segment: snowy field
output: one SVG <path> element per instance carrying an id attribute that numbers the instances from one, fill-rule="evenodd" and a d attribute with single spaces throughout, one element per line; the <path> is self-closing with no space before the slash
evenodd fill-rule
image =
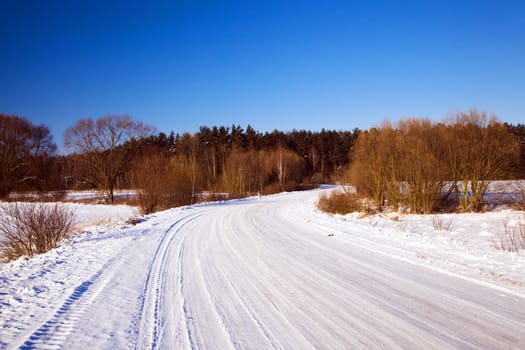
<path id="1" fill-rule="evenodd" d="M 137 214 L 132 207 L 68 204 L 75 208 L 82 232 L 60 247 L 29 260 L 23 259 L 0 265 L 0 349 L 38 349 L 42 348 L 91 349 L 191 349 L 345 349 L 349 348 L 472 349 L 524 349 L 525 342 L 525 251 L 507 252 L 495 248 L 501 234 L 510 228 L 525 225 L 525 213 L 507 209 L 481 214 L 457 214 L 418 216 L 393 214 L 362 217 L 356 214 L 333 216 L 319 212 L 315 207 L 319 194 L 318 190 L 179 208 L 148 216 L 136 227 L 125 224 L 127 218 Z"/>

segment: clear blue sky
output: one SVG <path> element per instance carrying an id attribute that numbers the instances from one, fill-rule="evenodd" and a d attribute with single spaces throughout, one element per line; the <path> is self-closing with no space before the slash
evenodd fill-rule
<path id="1" fill-rule="evenodd" d="M 250 124 L 259 131 L 302 129 L 365 129 L 389 119 L 426 116 L 438 121 L 449 113 L 474 107 L 497 115 L 501 120 L 516 124 L 525 122 L 525 6 L 523 1 L 322 1 L 112 1 L 44 1 L 0 0 L 0 112 L 19 115 L 50 127 L 58 144 L 62 144 L 64 130 L 80 118 L 125 113 L 155 126 L 159 131 L 194 132 L 202 125 Z"/>

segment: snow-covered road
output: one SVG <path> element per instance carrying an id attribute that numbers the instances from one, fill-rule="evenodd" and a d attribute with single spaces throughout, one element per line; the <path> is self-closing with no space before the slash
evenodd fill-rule
<path id="1" fill-rule="evenodd" d="M 56 273 L 61 276 L 70 276 L 75 284 L 63 294 L 48 299 L 49 305 L 38 310 L 26 306 L 33 314 L 30 318 L 19 320 L 21 309 L 5 308 L 2 317 L 10 330 L 0 330 L 0 347 L 29 349 L 38 348 L 97 349 L 129 348 L 142 349 L 231 349 L 355 349 L 359 348 L 414 349 L 525 349 L 525 296 L 522 292 L 470 276 L 463 276 L 408 257 L 400 249 L 351 234 L 351 227 L 343 230 L 339 222 L 314 219 L 311 207 L 317 192 L 304 192 L 179 209 L 153 215 L 137 226 L 123 228 L 112 236 L 98 236 L 84 242 L 78 252 L 90 252 L 94 260 L 84 263 L 77 257 L 78 271 Z M 49 268 L 48 275 L 65 267 L 71 259 Z M 47 286 L 47 291 L 59 290 L 54 286 Z"/>

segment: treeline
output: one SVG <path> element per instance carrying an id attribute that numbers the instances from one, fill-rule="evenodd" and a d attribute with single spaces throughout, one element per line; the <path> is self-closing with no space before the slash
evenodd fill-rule
<path id="1" fill-rule="evenodd" d="M 525 150 L 524 125 L 511 126 L 489 118 L 485 113 L 473 110 L 463 113 L 459 113 L 450 119 L 439 123 L 434 123 L 426 119 L 404 119 L 394 124 L 386 122 L 381 126 L 361 133 L 352 152 L 352 163 L 346 175 L 347 181 L 356 186 L 358 193 L 372 199 L 374 207 L 380 211 L 387 205 L 394 211 L 402 209 L 415 213 L 428 213 L 452 206 L 462 211 L 481 211 L 485 205 L 484 196 L 490 181 L 500 179 L 524 178 Z"/>
<path id="2" fill-rule="evenodd" d="M 329 131 L 323 130 L 319 132 L 301 131 L 261 133 L 248 126 L 245 130 L 239 126 L 230 127 L 201 127 L 196 134 L 168 135 L 162 133 L 142 139 L 138 143 L 131 171 L 127 175 L 128 181 L 139 190 L 139 197 L 143 211 L 148 212 L 207 199 L 234 198 L 257 194 L 267 194 L 285 191 L 303 189 L 327 181 L 347 167 L 349 163 L 349 151 L 358 135 L 359 131 Z"/>
<path id="3" fill-rule="evenodd" d="M 136 188 L 143 212 L 151 212 L 179 205 L 217 198 L 231 198 L 309 188 L 314 185 L 342 179 L 355 185 L 360 193 L 371 198 L 380 211 L 386 204 L 395 209 L 403 207 L 413 212 L 431 212 L 452 198 L 462 210 L 481 210 L 488 180 L 525 178 L 525 124 L 511 125 L 488 118 L 485 113 L 472 110 L 440 123 L 422 119 L 402 120 L 395 124 L 385 122 L 382 126 L 367 130 L 337 131 L 324 130 L 317 132 L 303 130 L 259 132 L 250 127 L 230 126 L 202 127 L 194 134 L 156 133 L 152 127 L 124 115 L 109 115 L 95 119 L 80 119 L 65 132 L 64 143 L 70 155 L 58 155 L 49 130 L 45 125 L 34 125 L 25 118 L 0 114 L 0 197 L 5 197 L 12 192 L 97 189 L 103 192 L 108 201 L 113 202 L 115 188 Z"/>
<path id="4" fill-rule="evenodd" d="M 265 194 L 305 188 L 328 181 L 339 175 L 349 165 L 349 153 L 359 133 L 358 128 L 351 131 L 334 131 L 324 130 L 317 132 L 298 130 L 287 132 L 277 131 L 261 133 L 248 126 L 244 129 L 239 126 L 202 127 L 194 134 L 154 133 L 153 128 L 124 115 L 119 116 L 109 115 L 94 120 L 90 118 L 79 120 L 65 132 L 64 144 L 71 154 L 63 156 L 55 155 L 56 147 L 47 128 L 43 126 L 35 126 L 24 118 L 0 114 L 0 127 L 4 130 L 11 130 L 11 134 L 2 135 L 2 144 L 4 159 L 11 159 L 17 170 L 2 171 L 2 197 L 14 191 L 38 190 L 43 191 L 81 189 L 100 189 L 109 201 L 114 201 L 114 190 L 118 188 L 133 188 L 138 190 L 141 204 L 145 212 L 149 212 L 211 198 L 226 197 L 230 198 L 256 194 Z M 34 137 L 38 135 L 37 128 L 45 135 L 46 147 L 38 147 Z M 25 125 L 26 129 L 35 129 L 25 133 L 8 125 L 16 122 Z M 18 135 L 28 150 L 23 152 L 20 144 L 8 138 L 12 134 Z M 12 158 L 7 155 L 17 153 Z"/>
<path id="5" fill-rule="evenodd" d="M 53 141 L 49 128 L 44 125 L 34 125 L 26 119 L 15 116 L 4 115 L 0 113 L 0 198 L 3 198 L 13 191 L 38 190 L 49 190 L 61 185 L 54 182 L 55 179 L 53 175 L 54 171 L 55 161 L 53 157 L 56 151 L 56 145 Z"/>

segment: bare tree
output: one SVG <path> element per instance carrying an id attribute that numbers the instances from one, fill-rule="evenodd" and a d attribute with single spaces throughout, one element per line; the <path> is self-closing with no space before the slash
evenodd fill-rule
<path id="1" fill-rule="evenodd" d="M 387 190 L 387 179 L 393 177 L 387 175 L 387 169 L 391 162 L 388 155 L 391 150 L 390 144 L 386 143 L 381 129 L 375 128 L 371 128 L 370 130 L 362 132 L 357 139 L 354 149 L 352 151 L 352 164 L 349 176 L 353 185 L 361 192 L 366 194 L 372 198 L 377 209 L 381 211 L 385 201 L 385 193 Z"/>
<path id="2" fill-rule="evenodd" d="M 491 180 L 496 179 L 505 168 L 509 160 L 516 156 L 517 146 L 516 140 L 502 123 L 498 122 L 494 117 L 489 120 L 486 113 L 475 110 L 457 114 L 449 126 L 446 143 L 448 147 L 448 157 L 449 167 L 454 181 L 456 195 L 462 210 L 466 211 L 470 210 L 479 211 L 483 205 L 483 198 Z"/>
<path id="3" fill-rule="evenodd" d="M 440 129 L 432 124 L 430 120 L 426 119 L 406 119 L 398 122 L 397 127 L 397 147 L 400 151 L 397 166 L 401 175 L 399 179 L 404 186 L 402 196 L 405 204 L 409 207 L 411 212 L 415 213 L 420 212 L 429 213 L 438 207 L 442 194 L 446 189 L 447 180 L 446 163 L 441 157 L 439 148 L 443 146 L 434 141 L 438 139 L 437 131 Z"/>
<path id="4" fill-rule="evenodd" d="M 246 196 L 247 188 L 249 163 L 247 161 L 247 153 L 235 151 L 230 154 L 230 155 L 222 168 L 222 179 L 221 183 L 222 187 L 221 190 L 229 194 L 231 198 Z"/>
<path id="5" fill-rule="evenodd" d="M 196 200 L 197 194 L 197 187 L 199 179 L 199 175 L 200 171 L 199 168 L 198 149 L 198 139 L 190 134 L 185 132 L 178 140 L 179 148 L 179 154 L 182 159 L 181 160 L 184 164 L 185 168 L 188 169 L 191 176 L 191 190 L 192 196 L 191 205 Z"/>
<path id="6" fill-rule="evenodd" d="M 79 154 L 95 171 L 95 178 L 100 189 L 108 198 L 110 202 L 114 202 L 114 192 L 117 180 L 124 172 L 129 165 L 135 148 L 135 141 L 140 138 L 145 137 L 153 131 L 153 128 L 145 125 L 141 122 L 134 121 L 129 115 L 108 115 L 94 120 L 90 118 L 80 120 L 73 126 L 67 129 L 65 134 L 64 141 L 65 146 L 70 150 Z"/>
<path id="7" fill-rule="evenodd" d="M 39 173 L 41 172 L 36 161 L 51 155 L 55 152 L 56 146 L 53 142 L 49 129 L 45 125 L 36 126 L 31 123 L 27 119 L 16 116 L 9 116 L 0 113 L 0 197 L 4 197 L 21 184 L 37 179 Z"/>
<path id="8" fill-rule="evenodd" d="M 279 146 L 274 152 L 270 152 L 270 156 L 273 160 L 273 171 L 276 175 L 277 179 L 277 183 L 280 191 L 284 191 L 295 190 L 306 174 L 306 161 L 297 154 L 281 146 Z"/>

